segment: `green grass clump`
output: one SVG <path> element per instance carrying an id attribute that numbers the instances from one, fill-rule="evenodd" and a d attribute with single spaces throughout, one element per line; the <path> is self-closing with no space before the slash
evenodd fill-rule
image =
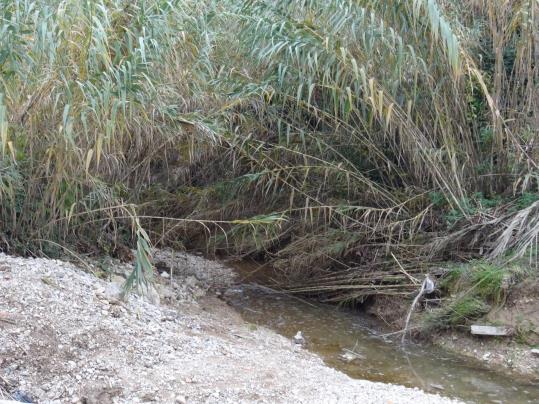
<path id="1" fill-rule="evenodd" d="M 443 307 L 432 310 L 428 312 L 423 316 L 422 323 L 422 330 L 427 331 L 434 329 L 453 327 L 464 325 L 488 313 L 491 308 L 491 306 L 481 299 L 473 296 L 460 296 L 444 302 Z"/>
<path id="2" fill-rule="evenodd" d="M 447 294 L 454 295 L 465 292 L 469 295 L 473 295 L 495 304 L 501 302 L 503 293 L 507 291 L 516 278 L 521 276 L 522 271 L 519 265 L 503 265 L 490 263 L 483 260 L 477 260 L 469 263 L 456 265 L 449 269 L 440 282 L 441 289 Z"/>
<path id="3" fill-rule="evenodd" d="M 481 264 L 473 266 L 473 270 L 470 275 L 471 279 L 470 280 L 475 293 L 483 299 L 495 303 L 500 303 L 503 296 L 504 282 L 506 283 L 506 288 L 508 288 L 511 277 L 511 271 L 503 267 L 485 263 L 481 263 Z"/>
<path id="4" fill-rule="evenodd" d="M 482 300 L 475 297 L 465 297 L 461 299 L 457 299 L 448 306 L 444 314 L 448 325 L 458 325 L 477 318 L 487 313 L 491 307 Z"/>

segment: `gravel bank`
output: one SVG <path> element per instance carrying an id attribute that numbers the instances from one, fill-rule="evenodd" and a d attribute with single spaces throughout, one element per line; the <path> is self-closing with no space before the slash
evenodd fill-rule
<path id="1" fill-rule="evenodd" d="M 40 402 L 101 404 L 153 402 L 162 403 L 236 403 L 240 402 L 347 403 L 443 403 L 456 402 L 414 389 L 353 379 L 324 365 L 320 359 L 296 346 L 290 341 L 266 329 L 254 328 L 243 322 L 239 316 L 219 300 L 203 294 L 214 286 L 206 272 L 216 271 L 224 285 L 232 279 L 226 268 L 198 257 L 183 255 L 183 269 L 173 270 L 173 280 L 165 274 L 159 287 L 160 303 L 131 295 L 126 302 L 117 301 L 118 283 L 103 281 L 72 264 L 55 260 L 15 258 L 0 254 L 0 399 L 29 397 Z M 204 269 L 205 274 L 199 277 L 191 269 L 197 266 Z"/>

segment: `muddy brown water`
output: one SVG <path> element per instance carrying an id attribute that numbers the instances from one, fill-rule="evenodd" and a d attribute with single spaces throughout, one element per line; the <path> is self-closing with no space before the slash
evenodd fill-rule
<path id="1" fill-rule="evenodd" d="M 266 289 L 258 287 L 248 275 L 256 271 L 256 264 L 244 263 L 232 265 L 243 278 L 245 283 L 228 291 L 227 300 L 242 316 L 247 322 L 269 328 L 290 339 L 301 330 L 307 342 L 305 348 L 320 355 L 326 364 L 347 374 L 353 378 L 396 384 L 413 387 L 474 403 L 507 403 L 516 404 L 539 403 L 539 384 L 508 377 L 499 373 L 484 369 L 478 362 L 449 353 L 439 348 L 408 343 L 403 348 L 397 340 L 381 336 L 376 330 L 381 328 L 372 317 L 356 312 L 270 292 Z M 342 360 L 341 356 L 345 350 L 354 350 L 361 358 L 348 363 Z"/>

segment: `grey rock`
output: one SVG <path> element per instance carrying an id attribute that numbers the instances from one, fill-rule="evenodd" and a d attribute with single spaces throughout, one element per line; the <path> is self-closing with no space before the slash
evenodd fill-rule
<path id="1" fill-rule="evenodd" d="M 510 328 L 503 326 L 498 326 L 476 325 L 471 325 L 471 334 L 475 335 L 492 336 L 510 336 L 512 333 Z"/>

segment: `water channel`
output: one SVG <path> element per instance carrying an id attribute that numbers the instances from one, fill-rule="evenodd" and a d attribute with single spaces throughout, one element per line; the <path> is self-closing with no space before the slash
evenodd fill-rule
<path id="1" fill-rule="evenodd" d="M 383 333 L 370 316 L 358 312 L 269 292 L 265 289 L 255 286 L 252 279 L 244 278 L 244 284 L 233 289 L 226 300 L 250 323 L 267 327 L 291 339 L 298 331 L 302 331 L 307 342 L 305 348 L 320 355 L 327 364 L 355 378 L 421 388 L 428 391 L 474 403 L 509 403 L 514 404 L 539 403 L 539 383 L 515 379 L 486 369 L 476 361 L 455 355 L 438 348 L 408 343 L 403 348 L 396 338 L 381 337 Z M 235 266 L 240 275 L 253 272 L 253 265 L 243 263 Z M 359 358 L 351 362 L 343 361 L 342 356 L 346 350 L 356 352 Z"/>

